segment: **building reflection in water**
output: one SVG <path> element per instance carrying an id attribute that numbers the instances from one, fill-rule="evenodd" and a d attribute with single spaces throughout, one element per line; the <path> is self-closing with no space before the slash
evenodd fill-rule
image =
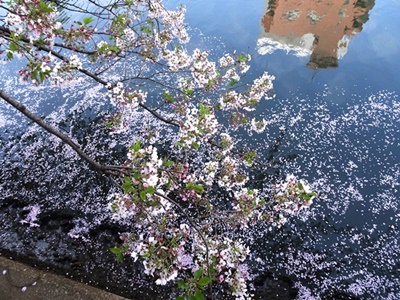
<path id="1" fill-rule="evenodd" d="M 354 35 L 362 30 L 363 26 L 368 20 L 369 16 L 369 12 L 375 4 L 375 0 L 267 0 L 267 10 L 262 19 L 262 26 L 264 31 L 258 41 L 258 53 L 265 54 L 271 53 L 277 49 L 285 50 L 299 56 L 310 56 L 310 60 L 307 66 L 315 69 L 337 67 L 339 61 L 347 52 L 349 42 Z"/>

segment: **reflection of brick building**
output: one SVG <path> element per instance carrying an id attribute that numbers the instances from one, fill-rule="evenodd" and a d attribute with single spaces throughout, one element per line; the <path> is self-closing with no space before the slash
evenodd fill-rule
<path id="1" fill-rule="evenodd" d="M 361 31 L 363 25 L 368 19 L 368 12 L 374 5 L 375 0 L 268 0 L 268 9 L 261 21 L 265 32 L 260 39 L 262 45 L 263 38 L 265 43 L 271 43 L 282 49 L 291 50 L 306 50 L 303 54 L 311 51 L 311 57 L 308 66 L 312 68 L 325 68 L 338 66 L 338 59 L 342 58 L 346 53 L 349 40 L 354 34 Z M 278 45 L 286 45 L 282 47 Z"/>

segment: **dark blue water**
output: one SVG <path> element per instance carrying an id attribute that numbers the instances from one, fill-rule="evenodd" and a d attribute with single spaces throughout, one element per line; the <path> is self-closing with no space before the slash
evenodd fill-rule
<path id="1" fill-rule="evenodd" d="M 367 299 L 398 299 L 400 295 L 400 235 L 399 228 L 400 206 L 400 103 L 398 95 L 400 91 L 400 20 L 398 16 L 400 2 L 394 0 L 384 1 L 351 1 L 336 14 L 348 15 L 357 10 L 357 6 L 363 8 L 362 23 L 340 42 L 347 41 L 347 46 L 334 62 L 337 66 L 328 68 L 324 64 L 310 66 L 311 49 L 301 49 L 306 55 L 292 45 L 283 43 L 277 34 L 273 35 L 280 44 L 263 42 L 263 38 L 271 36 L 271 32 L 267 32 L 261 22 L 270 7 L 266 1 L 204 1 L 186 1 L 188 23 L 204 36 L 214 36 L 214 41 L 192 38 L 199 48 L 212 43 L 217 51 L 222 48 L 226 51 L 237 50 L 251 53 L 253 57 L 253 72 L 249 77 L 265 70 L 277 77 L 274 84 L 275 99 L 261 105 L 257 113 L 269 120 L 275 120 L 264 134 L 265 142 L 275 140 L 278 129 L 286 129 L 279 155 L 297 154 L 297 159 L 284 165 L 285 172 L 293 173 L 310 181 L 321 196 L 304 221 L 293 221 L 292 227 L 266 235 L 261 233 L 257 242 L 265 249 L 260 251 L 260 257 L 267 259 L 266 269 L 277 270 L 295 277 L 306 298 L 311 298 L 336 289 L 340 289 Z M 319 28 L 319 43 L 338 44 L 337 33 L 341 19 L 324 20 L 325 13 L 320 22 L 325 22 L 323 31 Z M 284 31 L 279 25 L 285 16 L 276 12 L 286 11 L 281 7 L 296 1 L 275 1 L 275 13 L 271 28 L 275 32 Z M 301 11 L 305 5 L 296 8 L 304 14 L 313 10 L 317 13 L 328 9 L 320 5 L 329 6 L 329 1 L 302 1 L 309 4 L 308 11 Z M 313 30 L 313 26 L 304 22 L 291 28 L 305 34 Z M 297 35 L 286 30 L 286 40 Z M 316 45 L 318 50 L 325 45 Z"/>

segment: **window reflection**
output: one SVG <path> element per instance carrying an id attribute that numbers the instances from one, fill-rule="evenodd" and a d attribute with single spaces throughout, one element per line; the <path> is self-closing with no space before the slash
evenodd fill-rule
<path id="1" fill-rule="evenodd" d="M 258 50 L 260 54 L 268 54 L 278 49 L 285 50 L 292 53 L 297 56 L 311 56 L 307 66 L 314 69 L 321 68 L 330 68 L 338 66 L 338 60 L 344 57 L 347 52 L 348 46 L 350 41 L 353 36 L 362 30 L 363 26 L 369 19 L 369 12 L 375 4 L 375 0 L 272 0 L 267 0 L 267 9 L 261 21 L 262 25 L 264 31 L 258 41 Z"/>

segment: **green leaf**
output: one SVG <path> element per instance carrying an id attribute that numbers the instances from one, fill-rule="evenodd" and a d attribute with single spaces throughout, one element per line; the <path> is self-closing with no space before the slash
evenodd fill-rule
<path id="1" fill-rule="evenodd" d="M 206 286 L 207 285 L 212 281 L 211 278 L 207 277 L 203 277 L 198 281 L 198 285 L 202 287 Z"/>
<path id="2" fill-rule="evenodd" d="M 195 149 L 199 149 L 200 147 L 200 145 L 196 142 L 195 141 L 192 145 L 193 148 Z"/>
<path id="3" fill-rule="evenodd" d="M 114 213 L 118 208 L 118 205 L 116 203 L 112 203 L 111 205 L 111 209 Z"/>
<path id="4" fill-rule="evenodd" d="M 146 26 L 142 26 L 140 29 L 143 33 L 147 34 L 151 34 L 152 32 L 151 28 Z"/>
<path id="5" fill-rule="evenodd" d="M 34 71 L 30 74 L 32 75 L 30 76 L 32 80 L 36 80 L 37 78 L 37 73 L 38 72 Z"/>
<path id="6" fill-rule="evenodd" d="M 165 100 L 167 103 L 171 103 L 175 102 L 175 100 L 173 96 L 169 93 L 166 91 L 164 91 L 164 96 Z"/>
<path id="7" fill-rule="evenodd" d="M 300 190 L 304 190 L 303 186 L 300 181 L 299 183 L 298 181 L 298 187 Z"/>
<path id="8" fill-rule="evenodd" d="M 209 107 L 206 107 L 202 104 L 199 105 L 200 110 L 200 114 L 203 115 L 209 115 L 211 112 Z"/>
<path id="9" fill-rule="evenodd" d="M 141 148 L 141 146 L 140 141 L 136 141 L 135 144 L 132 145 L 131 148 L 133 150 L 136 152 L 138 152 Z"/>
<path id="10" fill-rule="evenodd" d="M 109 249 L 113 254 L 117 254 L 121 252 L 121 249 L 116 247 L 115 248 L 111 248 Z"/>
<path id="11" fill-rule="evenodd" d="M 202 185 L 195 185 L 194 187 L 194 191 L 198 194 L 202 194 L 204 191 L 204 189 Z"/>
<path id="12" fill-rule="evenodd" d="M 147 199 L 146 198 L 146 193 L 147 195 L 146 191 L 142 190 L 140 193 L 140 198 L 143 200 Z"/>
<path id="13" fill-rule="evenodd" d="M 122 188 L 124 191 L 124 193 L 130 193 L 134 191 L 134 190 L 131 179 L 129 177 L 125 177 L 124 179 L 124 183 L 122 184 Z"/>
<path id="14" fill-rule="evenodd" d="M 45 79 L 45 74 L 43 72 L 39 72 L 40 82 L 43 83 Z"/>
<path id="15" fill-rule="evenodd" d="M 94 18 L 93 20 L 93 17 L 87 17 L 83 18 L 83 23 L 84 25 L 88 25 L 89 23 L 93 22 Z"/>
<path id="16" fill-rule="evenodd" d="M 241 63 L 247 62 L 248 60 L 247 56 L 246 56 L 241 53 L 240 53 L 237 59 L 238 62 Z"/>
<path id="17" fill-rule="evenodd" d="M 108 50 L 115 53 L 120 52 L 120 48 L 114 45 L 110 46 L 109 45 Z"/>
<path id="18" fill-rule="evenodd" d="M 167 167 L 169 167 L 173 165 L 175 163 L 172 161 L 168 161 L 170 160 L 166 161 L 165 160 L 164 165 Z"/>
<path id="19" fill-rule="evenodd" d="M 48 13 L 54 12 L 54 10 L 50 7 L 46 5 L 42 0 L 39 4 L 39 5 L 41 8 L 43 12 Z"/>
<path id="20" fill-rule="evenodd" d="M 188 285 L 187 284 L 183 279 L 179 279 L 177 282 L 177 284 L 179 288 L 184 290 L 188 289 Z"/>
<path id="21" fill-rule="evenodd" d="M 209 274 L 213 274 L 214 272 L 214 264 L 210 264 L 212 265 L 209 265 Z"/>
<path id="22" fill-rule="evenodd" d="M 146 193 L 150 194 L 154 194 L 155 192 L 155 188 L 152 186 L 148 186 L 145 191 L 146 191 Z"/>
<path id="23" fill-rule="evenodd" d="M 138 172 L 137 171 L 136 169 L 133 173 L 133 178 L 136 180 L 140 179 L 138 178 L 140 177 Z"/>
<path id="24" fill-rule="evenodd" d="M 109 250 L 116 256 L 117 262 L 122 262 L 123 258 L 123 253 L 121 248 L 116 247 L 114 248 L 110 248 Z"/>
<path id="25" fill-rule="evenodd" d="M 185 300 L 184 296 L 180 296 L 175 299 L 177 300 Z"/>
<path id="26" fill-rule="evenodd" d="M 194 91 L 190 89 L 183 88 L 182 90 L 185 95 L 190 96 L 194 93 Z"/>
<path id="27" fill-rule="evenodd" d="M 194 295 L 196 299 L 197 300 L 203 300 L 205 299 L 203 294 L 202 291 L 198 290 L 197 289 Z"/>
<path id="28" fill-rule="evenodd" d="M 11 51 L 15 51 L 18 50 L 19 47 L 18 46 L 15 42 L 11 42 L 9 48 Z"/>
<path id="29" fill-rule="evenodd" d="M 7 54 L 6 55 L 8 60 L 12 60 L 13 59 L 13 55 L 12 52 L 7 52 Z"/>
<path id="30" fill-rule="evenodd" d="M 234 79 L 233 79 L 229 82 L 229 86 L 231 86 L 235 85 L 238 81 Z"/>
<path id="31" fill-rule="evenodd" d="M 193 277 L 196 279 L 200 279 L 201 278 L 203 274 L 203 270 L 201 269 L 199 269 L 193 273 Z"/>

